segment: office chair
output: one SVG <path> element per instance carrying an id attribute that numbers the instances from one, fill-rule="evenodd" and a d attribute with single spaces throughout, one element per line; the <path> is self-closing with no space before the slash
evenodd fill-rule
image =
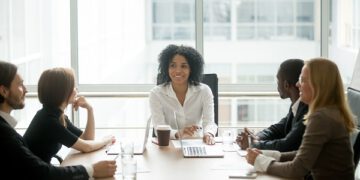
<path id="1" fill-rule="evenodd" d="M 348 87 L 347 90 L 347 98 L 350 108 L 351 109 L 353 114 L 356 116 L 358 121 L 359 121 L 360 113 L 359 109 L 360 105 L 360 91 L 355 89 L 351 87 Z M 358 130 L 360 127 L 358 122 L 358 124 Z"/>
<path id="2" fill-rule="evenodd" d="M 359 73 L 360 67 L 360 48 L 359 50 L 356 61 L 355 66 L 353 73 L 351 82 L 348 88 L 347 89 L 347 98 L 350 108 L 352 112 L 356 117 L 357 128 L 355 133 L 352 133 L 351 138 L 353 147 L 354 159 L 355 169 L 356 171 L 357 167 L 360 157 L 360 135 L 359 131 L 360 125 L 359 127 L 360 113 L 359 109 L 360 105 L 360 71 Z"/>
<path id="3" fill-rule="evenodd" d="M 214 120 L 216 125 L 218 125 L 218 79 L 217 74 L 213 73 L 209 74 L 203 74 L 203 76 L 201 80 L 201 82 L 207 85 L 208 85 L 211 90 L 213 94 L 214 102 Z M 159 74 L 157 77 L 157 85 L 161 84 L 162 82 L 159 81 Z M 156 137 L 155 132 L 153 127 L 153 131 L 152 136 L 155 137 Z M 217 132 L 215 136 L 218 136 L 218 132 Z"/>
<path id="4" fill-rule="evenodd" d="M 218 125 L 218 79 L 217 74 L 213 73 L 211 74 L 204 74 L 201 82 L 209 86 L 213 94 L 214 106 L 214 120 L 216 125 Z M 217 132 L 215 136 L 218 136 L 218 132 Z"/>
<path id="5" fill-rule="evenodd" d="M 360 116 L 360 112 L 358 109 L 360 106 L 360 91 L 350 87 L 348 88 L 347 89 L 347 97 L 350 108 L 351 109 L 353 114 L 356 116 L 356 117 L 358 121 Z M 357 131 L 351 135 L 353 140 L 352 141 L 354 157 L 354 161 L 355 167 L 356 168 L 358 164 L 360 156 L 360 134 L 358 130 Z M 358 124 L 358 128 L 359 130 L 359 122 Z"/>

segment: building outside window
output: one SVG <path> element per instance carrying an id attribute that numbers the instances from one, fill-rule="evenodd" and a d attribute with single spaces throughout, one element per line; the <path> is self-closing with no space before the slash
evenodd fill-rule
<path id="1" fill-rule="evenodd" d="M 95 108 L 96 126 L 101 129 L 145 126 L 144 122 L 149 115 L 147 96 L 133 97 L 112 97 L 111 92 L 146 92 L 155 85 L 159 53 L 169 44 L 182 44 L 195 47 L 197 43 L 203 43 L 203 54 L 205 61 L 205 73 L 217 73 L 219 78 L 219 89 L 224 91 L 231 86 L 231 93 L 266 92 L 274 92 L 274 97 L 219 97 L 220 126 L 265 126 L 278 121 L 287 113 L 290 100 L 282 100 L 276 96 L 276 75 L 279 64 L 286 59 L 291 58 L 307 59 L 320 56 L 320 37 L 321 3 L 316 0 L 203 0 L 203 42 L 196 42 L 195 37 L 196 0 L 145 0 L 141 1 L 125 0 L 114 1 L 108 0 L 78 0 L 76 11 L 70 8 L 74 1 L 38 0 L 0 0 L 0 59 L 12 62 L 19 66 L 19 71 L 25 79 L 25 84 L 29 85 L 30 94 L 36 92 L 36 85 L 41 72 L 48 68 L 58 66 L 73 67 L 77 74 L 80 92 L 94 92 L 107 95 L 104 97 L 92 96 L 88 98 Z M 345 84 L 350 82 L 356 54 L 360 45 L 360 4 L 358 0 L 331 0 L 331 15 L 329 45 L 329 57 L 339 65 Z M 15 116 L 23 120 L 18 127 L 26 128 L 36 111 L 41 107 L 35 95 L 28 99 L 25 110 L 13 112 Z M 79 127 L 85 127 L 86 115 L 80 111 L 79 118 Z M 76 55 L 72 54 L 74 50 L 78 50 Z"/>

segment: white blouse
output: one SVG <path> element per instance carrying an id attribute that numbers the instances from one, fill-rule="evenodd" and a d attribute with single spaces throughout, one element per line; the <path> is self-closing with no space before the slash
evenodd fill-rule
<path id="1" fill-rule="evenodd" d="M 175 139 L 175 135 L 178 130 L 188 126 L 195 125 L 203 127 L 203 133 L 210 133 L 215 135 L 217 131 L 217 126 L 214 122 L 214 106 L 213 95 L 210 88 L 205 84 L 200 83 L 198 86 L 190 85 L 189 84 L 183 107 L 178 100 L 170 82 L 169 84 L 165 85 L 159 85 L 155 87 L 150 91 L 149 99 L 152 121 L 155 128 L 158 125 L 170 125 L 172 129 L 170 136 L 173 139 Z M 176 122 L 175 120 L 174 111 L 176 115 Z"/>

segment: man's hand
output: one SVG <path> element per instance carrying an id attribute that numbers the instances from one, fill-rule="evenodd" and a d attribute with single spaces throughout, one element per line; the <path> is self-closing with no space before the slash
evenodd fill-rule
<path id="1" fill-rule="evenodd" d="M 93 177 L 97 178 L 110 177 L 114 176 L 115 172 L 117 167 L 116 162 L 115 160 L 110 160 L 105 161 L 100 161 L 94 164 L 93 163 L 94 174 L 93 172 Z"/>
<path id="2" fill-rule="evenodd" d="M 236 142 L 242 150 L 246 150 L 249 147 L 248 134 L 244 132 L 241 133 L 241 134 L 237 136 L 236 141 Z"/>
<path id="3" fill-rule="evenodd" d="M 251 131 L 247 128 L 244 128 L 244 132 L 243 132 L 239 135 L 237 136 L 236 141 L 238 145 L 239 145 L 242 150 L 244 150 L 250 147 L 250 144 L 252 144 L 257 142 L 261 139 L 257 136 Z M 250 140 L 251 142 L 248 141 Z"/>

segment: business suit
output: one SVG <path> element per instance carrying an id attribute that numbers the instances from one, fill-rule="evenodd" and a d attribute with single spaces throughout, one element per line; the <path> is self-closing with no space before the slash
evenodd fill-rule
<path id="1" fill-rule="evenodd" d="M 305 126 L 303 123 L 303 119 L 304 115 L 308 112 L 308 106 L 300 101 L 295 117 L 290 106 L 289 112 L 286 117 L 280 120 L 279 122 L 260 132 L 256 135 L 261 139 L 258 142 L 253 144 L 252 147 L 260 149 L 269 150 L 277 150 L 281 152 L 293 151 L 298 149 L 301 143 L 303 134 L 305 130 Z"/>
<path id="2" fill-rule="evenodd" d="M 88 174 L 84 166 L 78 166 L 56 167 L 43 161 L 32 153 L 28 148 L 21 135 L 16 132 L 13 127 L 10 126 L 2 116 L 0 116 L 0 152 L 2 159 L 0 162 L 0 169 L 2 177 L 8 177 L 12 179 L 16 179 L 57 180 L 57 179 L 61 180 L 65 179 L 70 180 L 82 180 L 89 179 Z"/>
<path id="3" fill-rule="evenodd" d="M 285 177 L 303 177 L 310 169 L 313 179 L 335 179 L 354 180 L 354 168 L 352 147 L 350 143 L 349 134 L 346 129 L 342 115 L 340 113 L 339 109 L 333 106 L 334 107 L 326 107 L 318 110 L 309 117 L 301 146 L 297 152 L 295 151 L 281 154 L 280 161 L 271 163 L 266 172 L 269 174 Z"/>

